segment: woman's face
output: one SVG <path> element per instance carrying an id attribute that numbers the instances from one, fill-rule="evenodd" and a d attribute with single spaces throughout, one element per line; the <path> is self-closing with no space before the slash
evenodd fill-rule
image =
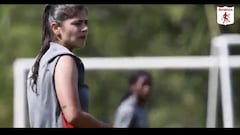
<path id="1" fill-rule="evenodd" d="M 88 28 L 87 24 L 88 22 L 88 18 L 87 14 L 85 10 L 81 10 L 77 15 L 76 17 L 69 19 L 65 20 L 59 28 L 60 32 L 60 37 L 59 42 L 69 49 L 72 50 L 77 48 L 81 48 L 85 46 L 86 41 L 88 32 Z"/>
<path id="2" fill-rule="evenodd" d="M 134 93 L 142 100 L 146 100 L 150 92 L 151 87 L 150 84 L 146 83 L 147 78 L 146 76 L 143 76 L 139 77 L 139 78 L 135 85 L 134 91 L 135 91 Z"/>

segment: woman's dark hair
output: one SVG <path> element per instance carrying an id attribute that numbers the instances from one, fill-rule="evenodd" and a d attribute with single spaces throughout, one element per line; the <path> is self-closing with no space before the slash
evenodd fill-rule
<path id="1" fill-rule="evenodd" d="M 132 73 L 129 79 L 129 87 L 137 82 L 140 77 L 145 76 L 146 78 L 143 83 L 144 84 L 150 85 L 151 87 L 152 83 L 152 79 L 150 73 L 144 70 L 139 70 L 137 71 Z M 128 89 L 124 96 L 122 97 L 121 102 L 128 98 L 128 97 L 132 95 L 132 91 L 128 88 Z"/>
<path id="2" fill-rule="evenodd" d="M 38 72 L 41 58 L 46 53 L 50 46 L 50 42 L 53 38 L 53 32 L 51 31 L 50 24 L 52 21 L 57 22 L 61 27 L 62 22 L 68 19 L 75 17 L 79 12 L 80 11 L 85 10 L 87 13 L 87 8 L 82 5 L 74 4 L 68 4 L 58 5 L 52 4 L 54 5 L 47 4 L 45 7 L 43 15 L 42 30 L 42 42 L 40 51 L 32 68 L 32 74 L 30 77 L 30 79 L 32 79 L 31 83 L 32 89 L 37 95 L 37 87 L 33 88 L 35 87 L 32 86 L 37 85 Z"/>

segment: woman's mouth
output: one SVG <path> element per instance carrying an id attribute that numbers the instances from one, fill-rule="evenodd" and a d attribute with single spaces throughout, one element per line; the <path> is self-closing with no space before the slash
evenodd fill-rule
<path id="1" fill-rule="evenodd" d="M 85 40 L 87 38 L 85 37 L 87 36 L 83 35 L 79 37 L 80 39 Z"/>

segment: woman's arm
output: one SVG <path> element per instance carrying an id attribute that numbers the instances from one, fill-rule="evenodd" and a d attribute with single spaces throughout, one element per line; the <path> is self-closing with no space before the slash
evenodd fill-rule
<path id="1" fill-rule="evenodd" d="M 91 115 L 88 113 L 81 110 L 79 97 L 77 96 L 78 94 L 78 90 L 77 92 L 78 86 L 78 72 L 77 67 L 75 61 L 72 57 L 68 55 L 65 55 L 60 57 L 55 69 L 55 73 L 54 77 L 55 81 L 55 86 L 57 95 L 61 108 L 68 123 L 69 123 L 75 127 L 84 128 L 102 128 L 107 127 L 105 128 L 111 127 L 110 125 L 102 122 L 96 119 Z"/>

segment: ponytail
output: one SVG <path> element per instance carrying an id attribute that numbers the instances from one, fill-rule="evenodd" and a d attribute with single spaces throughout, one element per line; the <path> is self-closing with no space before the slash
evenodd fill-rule
<path id="1" fill-rule="evenodd" d="M 46 52 L 48 50 L 50 45 L 49 44 L 51 40 L 51 36 L 49 24 L 50 24 L 49 21 L 49 17 L 50 13 L 51 5 L 47 4 L 49 5 L 46 5 L 43 16 L 42 31 L 42 47 L 41 47 L 39 55 L 38 55 L 34 64 L 32 68 L 32 73 L 33 73 L 31 77 L 29 77 L 33 80 L 29 82 L 32 82 L 32 84 L 31 84 L 33 92 L 34 92 L 38 95 L 37 91 L 37 87 L 34 87 L 34 85 L 37 85 L 38 72 L 39 68 L 40 61 L 42 57 Z"/>

